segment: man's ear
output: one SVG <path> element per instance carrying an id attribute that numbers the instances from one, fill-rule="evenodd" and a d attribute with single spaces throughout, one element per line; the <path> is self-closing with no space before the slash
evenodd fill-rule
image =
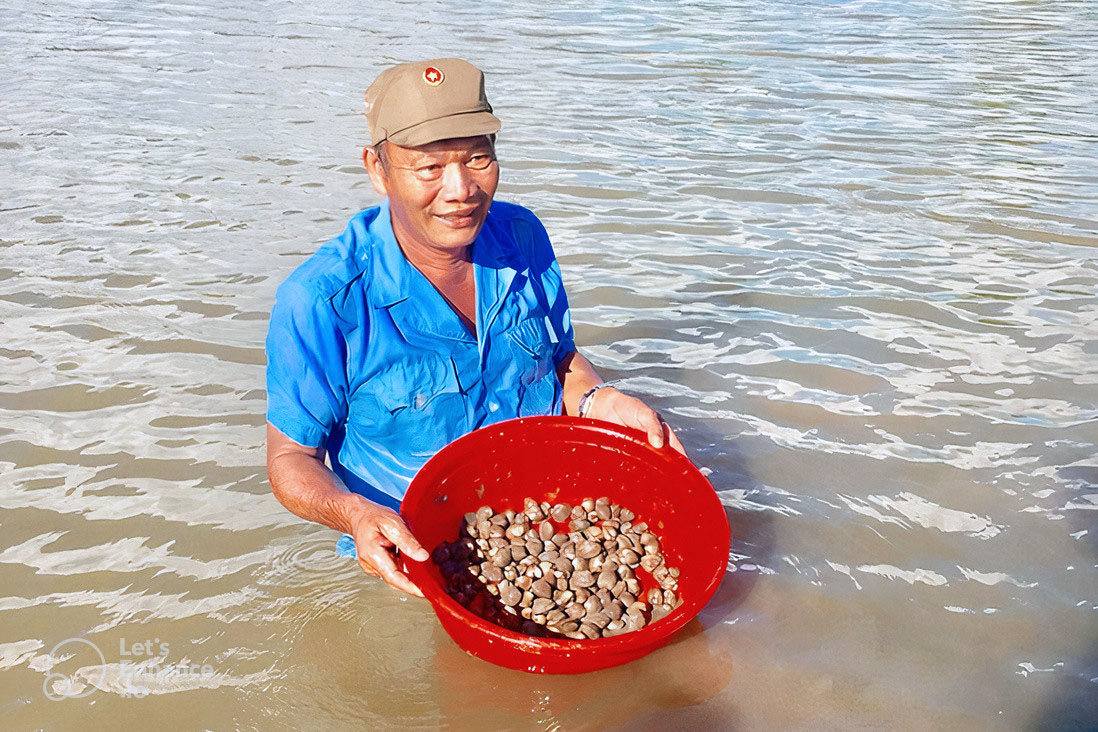
<path id="1" fill-rule="evenodd" d="M 363 150 L 363 161 L 372 183 L 375 190 L 379 195 L 388 196 L 386 171 L 382 165 L 376 148 L 367 145 Z"/>

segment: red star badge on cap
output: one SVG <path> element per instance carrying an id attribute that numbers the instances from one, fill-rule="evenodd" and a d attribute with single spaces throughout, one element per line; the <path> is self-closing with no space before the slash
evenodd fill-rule
<path id="1" fill-rule="evenodd" d="M 438 86 L 443 82 L 444 76 L 441 70 L 432 66 L 428 66 L 423 73 L 423 78 L 424 82 L 431 86 Z"/>

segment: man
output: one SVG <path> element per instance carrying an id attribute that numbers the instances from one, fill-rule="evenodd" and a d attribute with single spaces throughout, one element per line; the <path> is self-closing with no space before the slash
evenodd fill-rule
<path id="1" fill-rule="evenodd" d="M 268 333 L 268 471 L 275 497 L 294 514 L 352 535 L 362 570 L 407 593 L 421 594 L 396 564 L 394 550 L 418 562 L 428 558 L 395 510 L 416 471 L 440 448 L 471 430 L 517 416 L 567 413 L 646 430 L 653 445 L 683 448 L 652 408 L 604 383 L 590 363 L 575 350 L 568 306 L 558 266 L 544 228 L 530 210 L 492 200 L 500 177 L 493 144 L 500 125 L 485 96 L 482 72 L 462 59 L 440 59 L 399 65 L 383 72 L 365 93 L 371 141 L 362 156 L 375 190 L 387 200 L 353 217 L 342 235 L 324 245 L 279 287 Z"/>

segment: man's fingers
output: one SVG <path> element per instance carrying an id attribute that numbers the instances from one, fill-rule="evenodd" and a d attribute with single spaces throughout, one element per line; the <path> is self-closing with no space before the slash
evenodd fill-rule
<path id="1" fill-rule="evenodd" d="M 647 408 L 641 412 L 640 418 L 641 426 L 646 430 L 650 444 L 654 447 L 658 448 L 662 448 L 664 444 L 664 426 L 657 413 L 649 408 Z"/>
<path id="2" fill-rule="evenodd" d="M 430 555 L 420 544 L 399 518 L 392 521 L 382 522 L 379 527 L 382 535 L 389 539 L 400 552 L 414 561 L 422 562 L 427 560 Z"/>
<path id="3" fill-rule="evenodd" d="M 396 589 L 418 597 L 424 597 L 422 592 L 405 574 L 395 570 L 393 572 L 382 575 L 382 579 L 388 584 Z"/>
<path id="4" fill-rule="evenodd" d="M 360 556 L 356 559 L 365 573 L 372 576 L 380 576 L 378 570 L 367 560 Z"/>
<path id="5" fill-rule="evenodd" d="M 686 456 L 686 450 L 677 436 L 665 422 L 664 424 L 666 430 L 668 442 L 673 449 Z"/>
<path id="6" fill-rule="evenodd" d="M 378 575 L 388 584 L 396 589 L 418 596 L 423 597 L 422 593 L 411 580 L 398 570 L 392 557 L 387 550 L 378 547 L 373 547 L 367 553 L 367 559 L 376 569 Z"/>

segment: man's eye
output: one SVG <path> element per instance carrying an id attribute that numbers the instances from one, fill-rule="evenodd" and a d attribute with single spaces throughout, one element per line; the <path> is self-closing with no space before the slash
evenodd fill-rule
<path id="1" fill-rule="evenodd" d="M 471 158 L 467 164 L 468 167 L 475 169 L 483 169 L 488 167 L 492 161 L 492 156 L 484 154 L 486 155 L 476 155 Z"/>

